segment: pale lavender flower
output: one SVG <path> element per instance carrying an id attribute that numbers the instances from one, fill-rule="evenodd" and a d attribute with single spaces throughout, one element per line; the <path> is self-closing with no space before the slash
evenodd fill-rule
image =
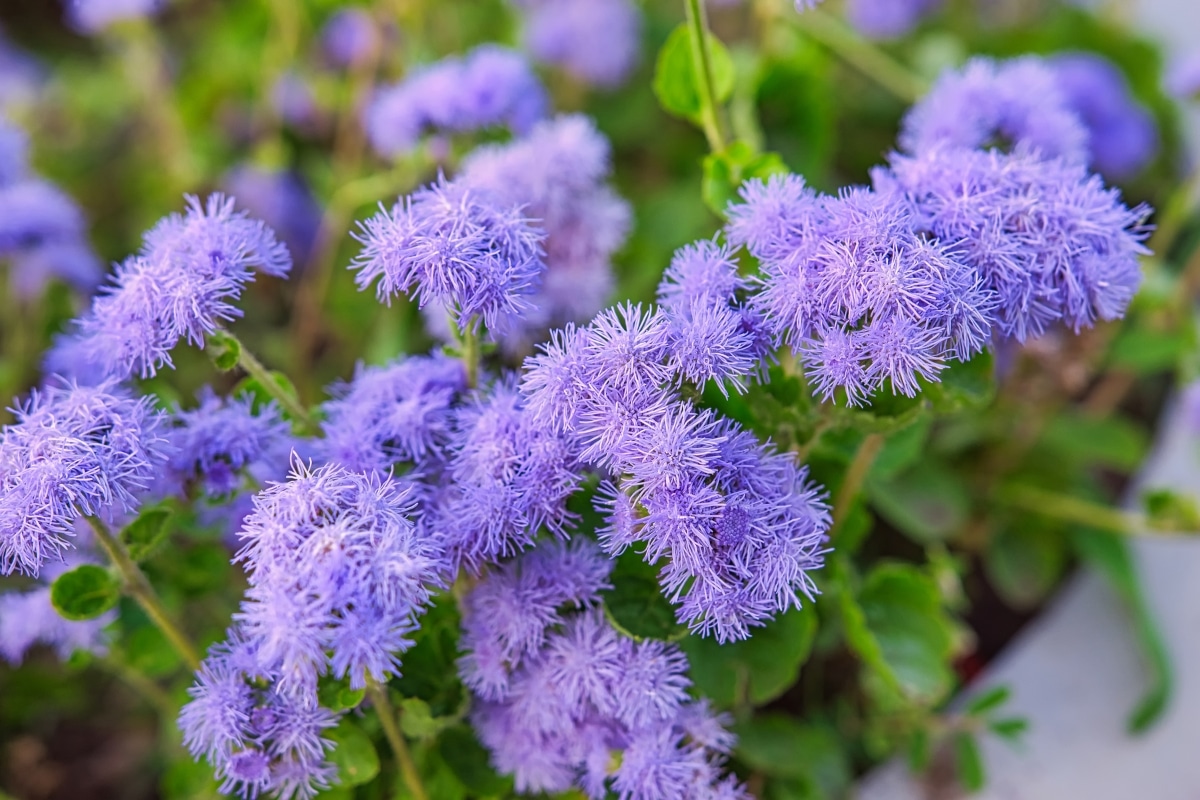
<path id="1" fill-rule="evenodd" d="M 532 306 L 529 299 L 536 291 L 545 268 L 542 249 L 543 233 L 525 217 L 519 204 L 458 181 L 441 180 L 417 191 L 389 210 L 384 210 L 361 224 L 357 237 L 364 248 L 350 268 L 357 270 L 356 282 L 361 290 L 378 280 L 377 297 L 388 302 L 396 294 L 407 294 L 424 307 L 431 303 L 448 307 L 459 330 L 477 329 L 481 322 L 493 337 L 515 323 Z"/>
<path id="2" fill-rule="evenodd" d="M 407 464 L 419 467 L 429 462 L 444 462 L 448 456 L 446 449 L 451 435 L 452 409 L 459 396 L 466 388 L 466 375 L 460 360 L 441 355 L 408 357 L 384 366 L 359 366 L 352 381 L 332 388 L 333 399 L 324 404 L 323 438 L 317 445 L 323 456 L 352 470 L 387 472 Z"/>
<path id="3" fill-rule="evenodd" d="M 93 360 L 89 342 L 72 334 L 56 334 L 53 339 L 51 346 L 44 355 L 42 363 L 42 371 L 44 375 L 55 376 L 68 380 L 78 385 L 95 386 L 105 382 L 109 377 L 106 369 L 100 364 Z"/>
<path id="4" fill-rule="evenodd" d="M 327 20 L 320 33 L 321 48 L 326 60 L 335 67 L 349 68 L 367 63 L 376 56 L 382 44 L 382 37 L 378 25 L 366 7 L 351 6 L 337 11 Z"/>
<path id="5" fill-rule="evenodd" d="M 165 5 L 165 0 L 69 0 L 68 11 L 68 19 L 74 27 L 84 33 L 95 34 L 114 24 L 126 21 L 150 17 L 159 12 Z"/>
<path id="6" fill-rule="evenodd" d="M 91 620 L 73 621 L 63 618 L 51 604 L 49 585 L 22 592 L 10 592 L 0 595 L 0 656 L 14 666 L 20 664 L 28 650 L 38 644 L 52 647 L 60 659 L 67 660 L 76 649 L 99 654 L 104 652 L 107 644 L 103 629 L 117 617 L 113 610 Z"/>
<path id="7" fill-rule="evenodd" d="M 1195 99 L 1200 93 L 1200 52 L 1195 52 L 1176 58 L 1169 64 L 1165 80 L 1165 86 L 1170 94 L 1180 100 Z"/>
<path id="8" fill-rule="evenodd" d="M 1125 76 L 1114 63 L 1096 54 L 1079 52 L 1055 55 L 1049 62 L 1069 106 L 1081 119 L 1087 131 L 1092 167 L 1111 178 L 1126 178 L 1136 174 L 1152 160 L 1158 149 L 1158 132 L 1152 114 L 1133 97 Z"/>
<path id="9" fill-rule="evenodd" d="M 308 134 L 314 133 L 321 127 L 323 113 L 310 79 L 300 73 L 289 70 L 280 75 L 271 87 L 268 99 L 271 107 L 279 118 L 298 131 Z"/>
<path id="10" fill-rule="evenodd" d="M 503 125 L 518 134 L 526 132 L 545 115 L 548 105 L 546 92 L 524 58 L 513 51 L 494 45 L 484 45 L 461 57 L 450 57 L 415 71 L 401 83 L 380 89 L 366 110 L 365 127 L 372 146 L 382 157 L 393 158 L 412 150 L 425 134 L 436 131 L 460 133 Z"/>
<path id="11" fill-rule="evenodd" d="M 38 96 L 47 79 L 47 70 L 36 58 L 16 45 L 5 34 L 0 26 L 0 112 L 7 108 L 30 105 Z M 0 184 L 5 182 L 3 163 L 3 156 L 0 155 Z M 0 118 L 0 140 L 7 124 Z M 0 153 L 3 153 L 4 146 L 0 143 Z"/>
<path id="12" fill-rule="evenodd" d="M 524 41 L 527 48 L 538 61 L 559 66 L 578 79 L 603 88 L 614 88 L 624 83 L 637 65 L 640 53 L 642 17 L 640 10 L 631 0 L 537 0 L 524 4 Z M 594 46 L 598 38 L 604 42 L 602 47 Z"/>
<path id="13" fill-rule="evenodd" d="M 847 19 L 858 32 L 871 39 L 889 39 L 904 36 L 919 24 L 925 17 L 934 12 L 942 5 L 943 0 L 847 0 L 845 12 Z"/>
<path id="14" fill-rule="evenodd" d="M 0 116 L 0 187 L 15 183 L 25 178 L 28 173 L 28 142 L 24 132 L 8 123 Z"/>
<path id="15" fill-rule="evenodd" d="M 545 232 L 545 269 L 540 290 L 530 299 L 534 312 L 528 315 L 523 326 L 526 338 L 541 339 L 547 326 L 586 321 L 597 313 L 613 290 L 611 258 L 627 237 L 631 220 L 630 208 L 606 183 L 611 170 L 609 144 L 589 119 L 578 114 L 539 123 L 527 136 L 506 145 L 478 147 L 464 162 L 460 180 L 468 186 L 479 187 L 522 207 L 525 216 L 536 221 Z M 517 340 L 511 334 L 504 342 Z"/>
<path id="16" fill-rule="evenodd" d="M 254 645 L 260 669 L 278 675 L 277 692 L 313 698 L 318 675 L 328 673 L 348 679 L 353 688 L 363 688 L 368 677 L 384 682 L 399 669 L 399 655 L 412 644 L 405 636 L 416 628 L 415 618 L 428 604 L 432 590 L 440 584 L 440 552 L 435 542 L 417 536 L 409 515 L 414 508 L 409 489 L 375 474 L 354 473 L 332 464 L 314 470 L 295 460 L 288 482 L 272 485 L 254 498 L 254 510 L 246 519 L 240 535 L 246 543 L 236 558 L 246 565 L 250 586 L 237 619 L 247 641 Z"/>
<path id="17" fill-rule="evenodd" d="M 234 210 L 234 201 L 215 193 L 204 203 L 189 195 L 187 214 L 167 216 L 145 235 L 141 252 L 118 266 L 110 284 L 94 299 L 91 311 L 79 322 L 79 334 L 87 343 L 92 360 L 101 365 L 114 377 L 153 376 L 163 364 L 172 365 L 170 352 L 182 338 L 198 346 L 223 324 L 241 316 L 243 312 L 233 304 L 256 271 L 277 277 L 287 276 L 292 264 L 287 250 L 264 224 Z"/>
<path id="18" fill-rule="evenodd" d="M 0 432 L 0 575 L 17 571 L 36 576 L 46 560 L 62 556 L 80 514 L 111 520 L 138 507 L 141 494 L 152 484 L 165 457 L 167 445 L 160 435 L 161 414 L 152 410 L 150 398 L 137 399 L 111 381 L 92 388 L 54 381 L 12 409 L 17 421 Z"/>
<path id="19" fill-rule="evenodd" d="M 290 170 L 267 170 L 247 164 L 234 168 L 222 180 L 222 184 L 230 196 L 235 197 L 237 205 L 275 231 L 290 253 L 293 261 L 298 266 L 308 262 L 322 218 L 322 211 L 301 173 Z"/>
<path id="20" fill-rule="evenodd" d="M 904 121 L 899 140 L 903 150 L 912 155 L 918 155 L 939 147 L 984 148 L 998 146 L 1008 149 L 1019 145 L 1036 150 L 1042 157 L 1058 157 L 1082 163 L 1088 162 L 1088 132 L 1070 106 L 1051 67 L 1038 57 L 1029 56 L 1001 62 L 975 57 L 960 70 L 942 75 L 927 95 L 911 108 Z"/>
<path id="21" fill-rule="evenodd" d="M 33 299 L 41 296 L 50 282 L 55 279 L 60 280 L 80 292 L 89 293 L 102 281 L 103 269 L 99 260 L 92 250 L 83 240 L 70 238 L 60 241 L 49 241 L 30 248 L 17 251 L 11 255 L 10 285 L 17 296 L 24 299 Z"/>
<path id="22" fill-rule="evenodd" d="M 794 0 L 795 7 L 798 12 L 802 12 L 813 9 L 820 4 L 821 0 Z"/>
<path id="23" fill-rule="evenodd" d="M 0 256 L 56 241 L 79 241 L 84 229 L 82 214 L 76 204 L 60 190 L 45 181 L 31 179 L 0 186 Z"/>

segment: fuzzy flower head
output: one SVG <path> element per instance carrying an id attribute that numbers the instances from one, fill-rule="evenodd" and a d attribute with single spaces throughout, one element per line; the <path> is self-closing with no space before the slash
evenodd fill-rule
<path id="1" fill-rule="evenodd" d="M 524 22 L 524 39 L 526 47 L 538 61 L 559 66 L 579 80 L 604 88 L 617 87 L 626 81 L 639 61 L 642 15 L 636 4 L 628 0 L 536 0 L 527 4 Z M 598 36 L 604 43 L 603 47 L 594 46 Z"/>
<path id="2" fill-rule="evenodd" d="M 923 18 L 937 10 L 944 0 L 847 0 L 846 15 L 851 25 L 864 36 L 873 39 L 888 39 L 900 37 L 908 33 L 921 22 Z"/>
<path id="3" fill-rule="evenodd" d="M 519 53 L 494 45 L 482 45 L 462 57 L 450 57 L 416 71 L 400 83 L 379 90 L 366 110 L 364 125 L 371 145 L 382 157 L 393 158 L 414 149 L 423 136 L 431 132 L 463 133 L 502 125 L 520 135 L 545 116 L 549 98 L 526 60 Z"/>
<path id="4" fill-rule="evenodd" d="M 313 470 L 296 460 L 288 481 L 270 486 L 254 498 L 254 510 L 246 519 L 240 536 L 246 544 L 237 557 L 247 568 L 250 587 L 237 618 L 248 640 L 256 645 L 260 667 L 279 675 L 279 691 L 311 698 L 319 675 L 329 673 L 349 680 L 352 688 L 362 688 L 368 676 L 382 682 L 399 669 L 399 654 L 412 643 L 405 636 L 415 629 L 415 617 L 426 606 L 439 579 L 439 551 L 434 542 L 417 537 L 410 515 L 414 505 L 406 488 L 378 475 L 353 473 L 333 464 Z"/>
<path id="5" fill-rule="evenodd" d="M 311 190 L 300 173 L 288 170 L 272 171 L 245 164 L 231 170 L 221 181 L 229 195 L 237 198 L 237 205 L 275 231 L 288 250 L 294 263 L 299 266 L 307 263 L 320 225 L 322 212 Z"/>
<path id="6" fill-rule="evenodd" d="M 1079 52 L 1056 55 L 1049 63 L 1069 106 L 1081 119 L 1088 133 L 1088 144 L 1093 168 L 1111 178 L 1125 178 L 1136 174 L 1153 158 L 1158 148 L 1158 132 L 1152 114 L 1133 97 L 1126 78 L 1117 66 L 1103 57 L 1091 53 Z"/>
<path id="7" fill-rule="evenodd" d="M 102 630 L 116 618 L 116 611 L 109 611 L 97 618 L 80 621 L 67 620 L 60 615 L 51 602 L 49 585 L 22 592 L 8 592 L 0 595 L 0 657 L 15 666 L 20 664 L 28 650 L 38 644 L 52 647 L 61 660 L 65 660 L 78 650 L 101 654 L 105 651 L 107 642 Z"/>
<path id="8" fill-rule="evenodd" d="M 202 203 L 197 197 L 189 197 L 187 213 L 167 216 L 145 235 L 141 251 L 118 266 L 110 284 L 94 299 L 91 311 L 79 322 L 79 336 L 86 341 L 92 359 L 114 377 L 153 376 L 162 365 L 172 365 L 170 352 L 182 338 L 198 346 L 221 325 L 243 315 L 234 303 L 256 271 L 284 278 L 291 268 L 291 256 L 269 228 L 234 208 L 234 200 L 217 194 Z"/>
<path id="9" fill-rule="evenodd" d="M 417 468 L 445 461 L 452 428 L 452 409 L 459 396 L 466 388 L 466 377 L 461 361 L 441 354 L 425 357 L 408 357 L 384 366 L 359 366 L 352 381 L 333 387 L 333 399 L 324 404 L 323 438 L 317 445 L 325 458 L 356 471 L 373 471 L 386 474 L 407 464 Z"/>
<path id="10" fill-rule="evenodd" d="M 1040 58 L 1029 56 L 1002 62 L 981 58 L 972 59 L 961 70 L 944 74 L 925 97 L 912 107 L 904 121 L 900 139 L 902 150 L 916 156 L 939 147 L 984 148 L 999 146 L 1008 149 L 1020 146 L 1034 150 L 1044 157 L 1060 157 L 1069 161 L 1084 163 L 1088 161 L 1088 133 L 1079 117 L 1073 112 L 1052 68 Z"/>
<path id="11" fill-rule="evenodd" d="M 382 36 L 378 25 L 367 8 L 352 6 L 338 11 L 331 16 L 322 29 L 320 36 L 322 51 L 328 63 L 339 68 L 350 68 L 367 64 L 375 57 L 382 45 Z"/>
<path id="12" fill-rule="evenodd" d="M 164 460 L 168 445 L 160 435 L 161 414 L 152 409 L 150 398 L 137 399 L 111 381 L 91 388 L 55 381 L 12 410 L 17 421 L 0 430 L 0 575 L 17 571 L 36 576 L 45 561 L 61 554 L 80 514 L 110 519 L 137 508 L 141 494 L 152 484 Z"/>
<path id="13" fill-rule="evenodd" d="M 72 25 L 81 32 L 88 34 L 98 34 L 111 25 L 125 21 L 146 18 L 158 13 L 166 4 L 165 0 L 70 0 L 68 7 L 68 18 Z"/>
<path id="14" fill-rule="evenodd" d="M 0 187 L 13 183 L 25 177 L 28 170 L 28 140 L 24 133 L 0 117 Z"/>
<path id="15" fill-rule="evenodd" d="M 631 224 L 630 206 L 606 184 L 611 170 L 609 144 L 590 119 L 578 114 L 539 123 L 527 136 L 511 143 L 478 148 L 464 162 L 461 181 L 522 206 L 524 216 L 537 221 L 545 233 L 545 271 L 540 289 L 530 300 L 539 313 L 529 316 L 524 326 L 527 338 L 541 339 L 546 327 L 588 320 L 600 310 L 613 288 L 612 255 L 624 242 Z"/>
<path id="16" fill-rule="evenodd" d="M 364 247 L 351 268 L 357 270 L 356 282 L 361 290 L 378 280 L 377 294 L 382 301 L 403 293 L 417 300 L 421 308 L 433 302 L 447 308 L 459 330 L 477 329 L 481 321 L 492 335 L 511 327 L 531 306 L 528 298 L 536 291 L 545 268 L 542 246 L 543 233 L 525 217 L 519 205 L 458 181 L 450 182 L 443 179 L 417 191 L 389 211 L 385 210 L 363 223 L 357 237 Z"/>
<path id="17" fill-rule="evenodd" d="M 687 659 L 676 645 L 655 641 L 634 642 L 616 633 L 597 606 L 611 565 L 589 542 L 567 544 L 547 543 L 500 567 L 473 587 L 465 602 L 460 673 L 477 696 L 471 719 L 497 770 L 512 774 L 520 792 L 566 792 L 573 787 L 598 800 L 612 792 L 629 799 L 725 796 L 735 800 L 748 797 L 734 779 L 721 776 L 723 757 L 733 739 L 723 730 L 728 719 L 714 717 L 706 706 L 693 702 L 688 695 Z M 713 794 L 722 783 L 731 791 L 726 795 Z M 613 751 L 621 752 L 620 767 L 614 767 Z"/>

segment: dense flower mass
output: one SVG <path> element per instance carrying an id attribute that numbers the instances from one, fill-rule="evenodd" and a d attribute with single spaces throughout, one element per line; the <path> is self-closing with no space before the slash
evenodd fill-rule
<path id="1" fill-rule="evenodd" d="M 145 235 L 140 252 L 118 265 L 110 284 L 94 299 L 90 313 L 80 320 L 78 333 L 91 360 L 113 377 L 153 376 L 162 365 L 172 366 L 171 350 L 183 339 L 202 347 L 206 336 L 214 333 L 221 324 L 240 317 L 243 312 L 233 304 L 256 271 L 282 278 L 291 270 L 291 256 L 269 228 L 234 208 L 234 201 L 216 193 L 204 202 L 189 196 L 187 213 L 167 216 Z"/>
<path id="2" fill-rule="evenodd" d="M 382 157 L 396 157 L 413 149 L 425 134 L 433 132 L 457 133 L 502 125 L 519 134 L 528 130 L 547 113 L 548 99 L 544 89 L 524 58 L 513 51 L 494 45 L 484 45 L 459 58 L 450 57 L 417 71 L 400 83 L 379 90 L 366 112 L 365 125 L 371 144 Z"/>
<path id="3" fill-rule="evenodd" d="M 377 281 L 377 296 L 387 300 L 400 293 L 415 298 L 423 309 L 430 304 L 447 309 L 459 331 L 474 330 L 482 322 L 493 335 L 509 328 L 533 308 L 530 298 L 537 290 L 544 270 L 542 230 L 524 215 L 521 204 L 463 182 L 441 180 L 417 191 L 393 207 L 364 222 L 357 237 L 364 247 L 353 265 L 360 290 Z"/>
<path id="4" fill-rule="evenodd" d="M 1127 81 L 1116 65 L 1101 56 L 1081 52 L 1058 55 L 1049 61 L 1061 90 L 1069 106 L 1081 119 L 1087 131 L 1091 164 L 1098 171 L 1112 178 L 1125 178 L 1137 174 L 1154 156 L 1158 146 L 1158 135 L 1153 115 L 1132 96 Z"/>
<path id="5" fill-rule="evenodd" d="M 611 256 L 625 240 L 631 223 L 629 206 L 606 183 L 610 171 L 608 143 L 585 116 L 571 115 L 540 123 L 527 136 L 507 145 L 478 147 L 464 162 L 460 180 L 469 186 L 478 187 L 521 207 L 523 215 L 536 221 L 545 234 L 545 268 L 540 289 L 530 298 L 530 310 L 524 314 L 518 331 L 512 331 L 503 341 L 510 350 L 520 342 L 517 332 L 535 340 L 544 338 L 545 327 L 587 321 L 601 309 L 613 290 Z"/>
<path id="6" fill-rule="evenodd" d="M 1041 155 L 1086 163 L 1088 159 L 1088 134 L 1078 116 L 1072 111 L 1053 69 L 1040 58 L 1030 56 L 1003 62 L 974 57 L 960 71 L 943 74 L 925 97 L 912 107 L 905 119 L 899 141 L 903 150 L 914 156 L 939 147 L 984 148 L 994 146 L 1009 148 L 1019 145 L 1034 149 Z"/>
<path id="7" fill-rule="evenodd" d="M 578 79 L 606 89 L 623 84 L 637 64 L 639 59 L 642 16 L 638 6 L 630 0 L 516 0 L 524 13 L 524 42 L 531 54 L 539 61 L 559 66 Z M 604 42 L 602 47 L 595 46 L 598 37 Z"/>
<path id="8" fill-rule="evenodd" d="M 161 434 L 162 415 L 152 409 L 152 397 L 137 398 L 111 381 L 92 388 L 52 382 L 12 410 L 17 420 L 0 432 L 0 575 L 17 571 L 36 576 L 45 561 L 61 556 L 81 514 L 111 520 L 138 507 L 143 492 L 152 485 L 169 449 Z"/>
<path id="9" fill-rule="evenodd" d="M 624 800 L 706 797 L 735 799 L 749 797 L 734 777 L 721 776 L 723 757 L 732 748 L 733 738 L 723 727 L 729 720 L 712 714 L 705 703 L 688 697 L 687 659 L 675 645 L 652 640 L 636 642 L 615 632 L 597 607 L 612 563 L 590 543 L 550 543 L 501 566 L 478 583 L 465 600 L 460 670 L 464 681 L 478 696 L 471 718 L 497 769 L 514 775 L 519 793 L 563 792 L 575 787 L 597 800 L 612 792 Z"/>

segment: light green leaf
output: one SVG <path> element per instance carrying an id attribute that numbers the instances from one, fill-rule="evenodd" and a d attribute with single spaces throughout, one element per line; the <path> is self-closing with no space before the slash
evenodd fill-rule
<path id="1" fill-rule="evenodd" d="M 697 77 L 689 30 L 686 23 L 678 26 L 668 37 L 658 55 L 653 83 L 653 89 L 663 108 L 671 113 L 694 121 L 699 117 L 702 107 L 699 81 Z M 728 51 L 716 37 L 708 34 L 708 44 L 711 61 L 713 85 L 717 103 L 723 103 L 732 93 L 735 81 L 734 63 Z"/>
<path id="2" fill-rule="evenodd" d="M 369 737 L 354 723 L 345 716 L 334 730 L 324 734 L 336 744 L 328 759 L 337 767 L 339 780 L 342 786 L 357 786 L 373 780 L 380 770 L 380 761 L 374 745 Z"/>

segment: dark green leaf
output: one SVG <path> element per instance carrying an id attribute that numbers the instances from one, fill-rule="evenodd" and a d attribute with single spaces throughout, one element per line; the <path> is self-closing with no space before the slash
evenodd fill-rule
<path id="1" fill-rule="evenodd" d="M 731 707 L 747 702 L 761 706 L 777 697 L 796 681 L 801 667 L 810 654 L 817 627 L 816 614 L 811 607 L 789 611 L 760 628 L 753 629 L 751 639 L 721 645 L 711 638 L 689 636 L 680 643 L 689 658 L 691 675 L 698 693 L 720 706 Z"/>
<path id="2" fill-rule="evenodd" d="M 414 644 L 404 655 L 404 667 L 402 675 L 393 685 L 406 697 L 418 698 L 428 704 L 432 715 L 436 717 L 450 716 L 458 712 L 464 701 L 464 689 L 458 677 L 456 661 L 459 655 L 457 647 L 460 623 L 459 613 L 453 596 L 448 593 L 438 597 L 433 607 L 422 617 L 420 628 L 412 634 Z"/>
<path id="3" fill-rule="evenodd" d="M 852 775 L 849 759 L 836 732 L 825 726 L 801 723 L 794 717 L 780 713 L 765 713 L 756 715 L 738 724 L 734 729 L 737 735 L 737 757 L 749 767 L 770 776 L 801 781 L 820 790 L 819 796 L 840 797 L 849 785 Z"/>
<path id="4" fill-rule="evenodd" d="M 1128 724 L 1132 732 L 1142 732 L 1152 726 L 1162 715 L 1174 690 L 1174 677 L 1170 657 L 1157 622 L 1149 606 L 1134 564 L 1128 542 L 1119 535 L 1101 531 L 1089 530 L 1076 533 L 1072 538 L 1075 549 L 1081 557 L 1103 574 L 1132 612 L 1135 632 L 1148 659 L 1151 675 L 1150 687 L 1130 716 Z"/>
<path id="5" fill-rule="evenodd" d="M 931 737 L 928 731 L 922 727 L 914 731 L 908 743 L 906 756 L 910 770 L 915 773 L 924 772 L 929 766 L 932 756 Z"/>
<path id="6" fill-rule="evenodd" d="M 619 556 L 610 578 L 612 588 L 603 593 L 604 604 L 607 616 L 617 629 L 635 638 L 671 640 L 681 637 L 687 630 L 677 622 L 674 607 L 662 593 L 658 580 L 658 567 L 644 562 L 640 554 L 631 549 Z"/>
<path id="7" fill-rule="evenodd" d="M 174 513 L 167 505 L 160 504 L 144 508 L 135 519 L 123 528 L 120 533 L 120 538 L 134 561 L 141 562 L 150 556 L 166 536 Z"/>
<path id="8" fill-rule="evenodd" d="M 1056 530 L 1034 527 L 1023 520 L 998 531 L 991 537 L 984 555 L 984 567 L 989 580 L 1007 604 L 1017 609 L 1030 609 L 1040 603 L 1057 584 L 1066 563 L 1066 543 Z"/>
<path id="9" fill-rule="evenodd" d="M 1172 330 L 1161 331 L 1126 325 L 1114 343 L 1109 354 L 1111 364 L 1142 375 L 1171 369 L 1194 350 L 1195 343 L 1190 336 L 1182 335 L 1180 331 Z"/>
<path id="10" fill-rule="evenodd" d="M 1007 702 L 1011 695 L 1010 689 L 1004 685 L 1000 685 L 983 692 L 970 700 L 965 709 L 966 714 L 974 716 L 983 715 L 997 708 Z"/>
<path id="11" fill-rule="evenodd" d="M 989 722 L 988 727 L 994 734 L 1009 741 L 1014 741 L 1020 738 L 1027 730 L 1029 725 L 1028 720 L 1021 718 L 1007 718 Z"/>
<path id="12" fill-rule="evenodd" d="M 1147 450 L 1148 439 L 1144 430 L 1128 420 L 1118 417 L 1093 418 L 1067 414 L 1056 416 L 1047 427 L 1041 440 L 1041 445 L 1053 451 L 1060 456 L 1082 464 L 1095 464 L 1125 470 L 1132 470 L 1142 463 Z"/>
<path id="13" fill-rule="evenodd" d="M 962 785 L 968 792 L 978 792 L 985 786 L 985 775 L 982 757 L 976 740 L 970 733 L 957 733 L 953 739 L 953 744 L 957 774 Z"/>
<path id="14" fill-rule="evenodd" d="M 934 407 L 939 413 L 949 413 L 967 410 L 976 410 L 989 406 L 995 397 L 996 387 L 994 357 L 990 350 L 986 350 L 965 362 L 953 361 L 938 376 L 938 381 L 927 383 L 924 388 Z"/>
<path id="15" fill-rule="evenodd" d="M 75 621 L 93 619 L 114 607 L 120 598 L 121 585 L 107 569 L 93 565 L 83 565 L 60 575 L 54 582 L 51 589 L 51 602 L 60 615 L 66 619 Z"/>
<path id="16" fill-rule="evenodd" d="M 218 330 L 207 336 L 206 349 L 214 365 L 221 371 L 229 371 L 234 369 L 238 364 L 241 358 L 241 346 L 237 339 L 224 331 Z"/>
<path id="17" fill-rule="evenodd" d="M 335 743 L 335 747 L 329 755 L 330 761 L 336 766 L 340 783 L 344 786 L 355 786 L 370 782 L 380 771 L 380 762 L 376 749 L 370 738 L 348 717 L 344 717 L 337 727 L 325 735 Z"/>
<path id="18" fill-rule="evenodd" d="M 933 420 L 931 416 L 922 415 L 911 423 L 887 436 L 885 443 L 872 464 L 870 475 L 874 480 L 886 480 L 894 477 L 915 464 L 921 456 L 929 435 Z"/>
<path id="19" fill-rule="evenodd" d="M 970 498 L 968 489 L 961 476 L 936 462 L 927 460 L 918 467 L 888 481 L 869 480 L 867 485 L 868 495 L 872 504 L 882 517 L 919 543 L 926 544 L 947 539 L 960 531 L 967 521 L 970 510 Z"/>
<path id="20" fill-rule="evenodd" d="M 654 91 L 664 109 L 675 115 L 694 120 L 701 114 L 702 102 L 689 29 L 686 24 L 680 24 L 668 37 L 658 55 L 653 83 Z M 716 102 L 721 103 L 731 95 L 734 86 L 735 76 L 733 61 L 723 44 L 709 33 L 708 42 Z"/>
<path id="21" fill-rule="evenodd" d="M 437 745 L 438 753 L 451 771 L 468 790 L 478 795 L 489 796 L 506 794 L 511 788 L 511 779 L 497 774 L 491 766 L 488 753 L 478 741 L 472 729 L 465 725 L 457 725 L 443 731 L 438 739 Z"/>
<path id="22" fill-rule="evenodd" d="M 1142 496 L 1142 502 L 1151 527 L 1156 530 L 1193 532 L 1200 530 L 1200 511 L 1194 498 L 1166 489 L 1147 490 Z"/>

